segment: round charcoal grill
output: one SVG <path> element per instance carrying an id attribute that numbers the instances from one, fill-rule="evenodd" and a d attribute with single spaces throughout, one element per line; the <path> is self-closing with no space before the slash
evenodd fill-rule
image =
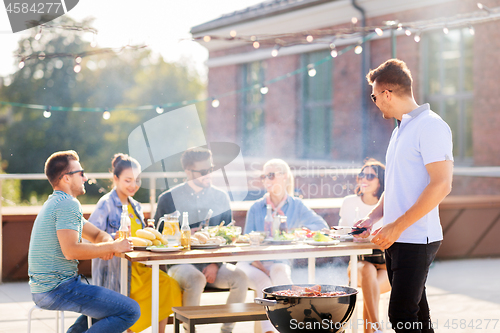
<path id="1" fill-rule="evenodd" d="M 317 332 L 342 332 L 344 329 L 344 325 L 350 318 L 354 310 L 356 300 L 357 290 L 353 288 L 343 286 L 327 285 L 321 285 L 321 292 L 330 292 L 343 291 L 347 295 L 333 296 L 282 296 L 274 295 L 273 292 L 292 289 L 292 286 L 307 287 L 313 287 L 313 284 L 301 284 L 297 285 L 282 285 L 270 287 L 263 289 L 264 298 L 256 298 L 255 302 L 264 306 L 269 319 L 274 326 L 280 333 Z"/>

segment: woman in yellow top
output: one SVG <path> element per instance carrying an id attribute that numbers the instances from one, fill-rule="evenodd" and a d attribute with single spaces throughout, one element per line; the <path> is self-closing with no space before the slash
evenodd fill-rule
<path id="1" fill-rule="evenodd" d="M 114 188 L 111 192 L 103 196 L 97 204 L 96 209 L 88 220 L 101 229 L 115 236 L 120 226 L 120 220 L 123 205 L 127 205 L 131 224 L 131 232 L 134 237 L 136 232 L 146 226 L 140 203 L 132 198 L 140 187 L 140 180 L 138 176 L 141 172 L 140 164 L 133 158 L 125 154 L 115 154 L 112 163 L 112 168 Z M 140 332 L 151 326 L 151 287 L 152 269 L 140 263 L 129 263 L 129 271 L 130 275 L 129 292 L 130 297 L 139 303 L 141 311 L 141 318 L 129 329 L 134 332 Z M 163 333 L 169 316 L 172 312 L 171 307 L 181 306 L 182 299 L 181 290 L 177 282 L 164 272 L 160 270 L 160 297 L 159 332 Z M 92 278 L 95 285 L 103 286 L 116 291 L 120 292 L 120 259 L 116 257 L 108 261 L 93 258 L 92 267 Z"/>

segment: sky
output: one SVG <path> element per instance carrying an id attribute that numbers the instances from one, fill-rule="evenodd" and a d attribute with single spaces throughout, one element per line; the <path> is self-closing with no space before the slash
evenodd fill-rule
<path id="1" fill-rule="evenodd" d="M 172 61 L 187 60 L 201 75 L 206 75 L 206 68 L 204 63 L 208 57 L 208 51 L 196 42 L 183 40 L 191 36 L 189 32 L 192 27 L 217 18 L 224 14 L 230 13 L 264 1 L 264 0 L 147 0 L 140 1 L 133 0 L 80 0 L 76 7 L 66 14 L 78 21 L 88 17 L 95 17 L 93 27 L 98 30 L 97 43 L 99 48 L 120 47 L 129 44 L 140 44 L 147 43 L 152 51 L 157 54 L 161 54 L 166 61 Z M 13 35 L 5 8 L 0 3 L 0 76 L 5 76 L 11 74 L 16 70 L 14 53 L 17 48 L 17 41 L 21 38 L 32 33 L 30 29 Z M 90 41 L 92 37 L 92 33 L 85 33 L 81 36 Z"/>

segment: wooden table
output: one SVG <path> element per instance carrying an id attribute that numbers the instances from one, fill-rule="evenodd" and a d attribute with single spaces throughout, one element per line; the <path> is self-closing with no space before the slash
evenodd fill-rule
<path id="1" fill-rule="evenodd" d="M 357 267 L 357 255 L 371 254 L 377 246 L 371 243 L 342 242 L 338 245 L 326 246 L 316 246 L 304 244 L 280 245 L 262 245 L 257 247 L 243 246 L 230 246 L 214 249 L 168 252 L 133 251 L 121 254 L 121 293 L 127 295 L 128 286 L 127 271 L 127 261 L 141 263 L 152 267 L 152 325 L 153 333 L 158 332 L 159 305 L 159 265 L 207 263 L 265 260 L 296 259 L 308 258 L 308 283 L 315 283 L 315 259 L 323 257 L 350 256 L 352 267 Z M 352 269 L 351 274 L 351 286 L 357 289 L 357 269 Z M 358 321 L 354 312 L 352 319 L 354 323 Z M 356 331 L 356 324 L 354 327 L 354 331 Z"/>

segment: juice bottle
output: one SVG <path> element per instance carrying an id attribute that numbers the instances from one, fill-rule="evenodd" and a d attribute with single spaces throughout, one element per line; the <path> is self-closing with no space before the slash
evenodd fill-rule
<path id="1" fill-rule="evenodd" d="M 189 225 L 188 216 L 188 212 L 183 212 L 183 219 L 181 229 L 181 244 L 184 248 L 185 249 L 190 250 L 191 240 L 191 230 Z"/>
<path id="2" fill-rule="evenodd" d="M 120 226 L 118 232 L 118 239 L 130 238 L 131 234 L 131 221 L 128 215 L 128 205 L 122 205 L 122 210 L 120 222 Z"/>

